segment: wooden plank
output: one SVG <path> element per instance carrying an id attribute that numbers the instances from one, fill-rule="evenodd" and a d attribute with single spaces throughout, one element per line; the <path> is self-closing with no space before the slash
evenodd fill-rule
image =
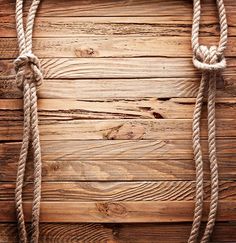
<path id="1" fill-rule="evenodd" d="M 133 159 L 121 160 L 110 158 L 112 159 L 96 160 L 84 160 L 79 158 L 62 161 L 60 159 L 56 159 L 53 161 L 49 161 L 44 158 L 42 165 L 42 169 L 43 181 L 103 181 L 127 181 L 164 180 L 162 181 L 171 180 L 195 180 L 194 160 L 168 159 L 159 160 L 155 159 L 149 159 L 137 160 Z M 19 155 L 19 151 L 18 154 L 8 154 L 8 156 L 3 156 L 4 160 L 1 161 L 0 172 L 0 181 L 16 181 L 16 175 L 17 163 Z M 226 157 L 220 156 L 218 163 L 219 165 L 219 176 L 221 180 L 235 180 L 236 176 L 235 172 L 236 166 L 234 155 Z M 33 171 L 33 164 L 31 159 L 27 164 L 25 180 L 28 181 L 32 181 Z M 204 178 L 210 180 L 209 167 L 210 169 L 209 163 L 206 158 L 204 161 Z"/>
<path id="2" fill-rule="evenodd" d="M 129 31 L 126 30 L 126 34 L 137 34 L 137 27 L 144 29 L 148 27 L 147 25 L 151 20 L 155 20 L 160 18 L 152 17 L 137 17 L 138 23 L 131 20 L 134 18 L 128 17 L 120 17 L 124 21 L 119 21 L 117 17 L 62 17 L 58 18 L 52 17 L 37 17 L 35 21 L 34 30 L 34 38 L 41 37 L 52 37 L 52 38 L 61 36 L 62 37 L 94 36 L 101 36 L 110 35 L 108 36 L 117 35 L 123 35 L 121 29 L 124 30 L 124 26 L 129 26 Z M 1 32 L 1 37 L 16 37 L 15 22 L 14 16 L 4 16 L 0 15 L 1 22 L 0 26 Z M 140 21 L 145 22 L 145 27 L 140 27 Z M 61 32 L 65 29 L 65 35 L 63 36 Z M 47 35 L 42 29 L 41 26 L 47 31 Z M 90 31 L 93 27 L 94 31 Z M 132 30 L 130 27 L 132 23 Z M 40 27 L 39 23 L 42 23 Z M 76 19 L 78 21 L 73 21 Z M 100 25 L 100 29 L 98 28 Z M 158 32 L 160 33 L 160 29 Z"/>
<path id="3" fill-rule="evenodd" d="M 139 201 L 135 202 L 110 202 L 102 201 L 100 202 L 41 202 L 41 209 L 40 222 L 82 222 L 87 223 L 91 222 L 98 223 L 131 223 L 146 222 L 150 223 L 159 222 L 191 222 L 193 217 L 192 213 L 194 208 L 194 202 L 183 201 L 153 202 L 144 202 Z M 221 201 L 219 204 L 219 208 L 217 217 L 217 221 L 223 221 L 236 220 L 236 201 Z M 15 221 L 15 210 L 14 202 L 7 201 L 9 202 L 0 202 L 0 222 L 11 222 Z M 28 222 L 31 217 L 31 203 L 25 201 L 24 206 L 25 218 Z M 209 202 L 204 205 L 204 211 L 203 220 L 206 220 Z"/>
<path id="4" fill-rule="evenodd" d="M 144 141 L 54 141 L 42 141 L 43 170 L 43 180 L 48 181 L 58 180 L 61 181 L 81 180 L 79 181 L 94 180 L 102 181 L 109 180 L 111 181 L 120 180 L 130 181 L 135 180 L 195 180 L 195 172 L 192 151 L 191 141 Z M 0 181 L 15 181 L 16 171 L 20 148 L 20 143 L 2 143 L 0 146 L 0 159 L 1 163 L 0 170 Z M 219 175 L 221 179 L 228 179 L 235 180 L 235 156 L 236 152 L 235 147 L 235 140 L 229 140 L 225 139 L 217 142 L 217 146 L 219 165 Z M 205 178 L 209 180 L 209 166 L 208 159 L 206 155 L 206 140 L 203 144 Z M 32 158 L 27 164 L 27 168 L 26 181 L 32 180 L 32 167 L 33 169 Z"/>
<path id="5" fill-rule="evenodd" d="M 173 140 L 191 140 L 192 136 L 192 119 L 138 119 L 132 120 L 128 119 L 114 120 L 82 120 L 62 121 L 59 119 L 48 120 L 40 121 L 39 126 L 41 137 L 41 141 L 60 140 L 66 141 L 67 140 L 143 140 L 169 139 Z M 22 140 L 23 121 L 7 121 L 0 121 L 0 140 L 9 141 Z M 232 138 L 236 138 L 236 119 L 219 119 L 216 124 L 216 137 L 219 139 Z M 203 119 L 202 122 L 201 136 L 204 140 L 208 138 L 207 120 Z"/>
<path id="6" fill-rule="evenodd" d="M 160 16 L 134 17 L 104 17 L 105 15 L 98 17 L 57 17 L 53 16 L 45 17 L 37 17 L 35 20 L 34 37 L 69 37 L 88 36 L 86 37 L 110 35 L 120 36 L 156 36 L 187 36 L 190 41 L 192 22 L 192 7 L 186 12 L 181 14 L 181 17 L 176 14 L 176 8 L 172 7 L 172 10 L 169 9 L 167 15 Z M 219 31 L 217 27 L 219 24 L 216 12 L 211 14 L 204 12 L 201 23 L 201 36 L 206 36 L 210 37 L 215 36 L 219 37 Z M 5 13 L 2 16 L 0 13 L 0 37 L 16 37 L 15 20 L 14 14 L 8 17 Z M 236 14 L 227 14 L 228 23 L 229 37 L 236 36 L 236 27 L 235 18 Z"/>
<path id="7" fill-rule="evenodd" d="M 89 243 L 105 242 L 114 243 L 130 243 L 134 242 L 141 243 L 156 242 L 157 238 L 159 243 L 182 243 L 187 241 L 191 227 L 191 223 L 172 223 L 167 225 L 162 223 L 142 224 L 109 224 L 63 223 L 40 223 L 40 233 L 39 242 L 42 243 L 46 242 L 51 243 L 55 243 L 68 242 L 75 243 L 79 241 Z M 234 222 L 216 222 L 215 229 L 212 235 L 210 243 L 219 243 L 223 242 L 228 243 L 234 243 L 236 239 L 236 226 Z M 0 223 L 0 242 L 3 243 L 9 242 L 13 243 L 17 243 L 17 229 L 15 224 L 11 223 Z M 201 229 L 201 235 L 205 226 L 204 223 Z M 27 225 L 27 231 L 30 232 L 30 225 Z"/>
<path id="8" fill-rule="evenodd" d="M 131 78 L 192 78 L 201 75 L 194 67 L 191 58 L 165 58 L 152 57 L 148 58 L 60 58 L 42 59 L 41 63 L 45 79 L 98 79 Z M 12 78 L 14 77 L 15 72 L 12 60 L 0 60 L 0 72 L 2 80 Z M 233 78 L 236 74 L 235 70 L 236 64 L 236 60 L 232 58 L 228 58 L 228 67 L 224 73 L 224 77 Z"/>
<path id="9" fill-rule="evenodd" d="M 197 71 L 193 66 L 190 58 L 114 58 L 54 58 L 50 59 L 41 59 L 41 63 L 45 79 L 80 79 L 84 78 L 88 79 L 92 78 L 108 78 L 112 79 L 117 78 L 168 78 L 178 77 L 185 78 L 196 77 Z M 1 79 L 10 78 L 15 72 L 12 60 L 0 60 L 1 74 Z M 235 68 L 236 61 L 233 59 L 228 59 L 228 69 L 225 71 L 225 75 L 235 74 L 235 72 L 232 73 L 232 68 Z"/>
<path id="10" fill-rule="evenodd" d="M 42 141 L 42 160 L 45 161 L 70 161 L 68 160 L 76 161 L 112 159 L 121 160 L 119 159 L 130 160 L 128 159 L 135 160 L 152 159 L 157 160 L 161 159 L 186 160 L 192 160 L 192 142 L 189 140 L 102 140 L 98 141 L 94 140 L 62 140 L 60 141 Z M 13 162 L 18 156 L 20 148 L 20 142 L 6 142 L 0 144 L 0 160 L 3 161 Z M 230 158 L 236 154 L 236 140 L 232 139 L 225 139 L 223 140 L 217 140 L 217 147 L 219 160 L 222 158 Z M 203 157 L 207 158 L 207 140 L 202 140 L 203 153 Z"/>
<path id="11" fill-rule="evenodd" d="M 181 16 L 181 18 L 187 15 L 191 15 L 192 3 L 184 0 L 171 0 L 167 1 L 161 0 L 150 0 L 152 1 L 139 0 L 127 1 L 123 0 L 113 1 L 114 0 L 106 1 L 100 1 L 94 0 L 89 2 L 83 1 L 79 3 L 75 0 L 70 1 L 70 3 L 66 2 L 59 2 L 55 0 L 51 0 L 50 2 L 43 2 L 40 6 L 38 15 L 43 16 L 68 16 L 66 17 L 75 16 L 142 16 L 164 16 L 168 18 L 173 14 L 176 18 L 176 16 Z M 8 0 L 2 0 L 0 7 L 1 10 L 0 15 L 14 15 L 15 4 L 14 0 L 6 1 Z M 203 7 L 204 14 L 213 15 L 216 13 L 215 2 L 213 0 L 209 1 L 204 1 L 204 9 Z M 230 16 L 234 16 L 235 12 L 235 5 L 234 1 L 229 0 L 225 0 L 225 4 L 228 12 Z M 30 1 L 26 1 L 25 10 L 29 8 Z"/>
<path id="12" fill-rule="evenodd" d="M 195 102 L 195 98 L 169 98 L 171 99 L 145 98 L 139 99 L 111 99 L 89 100 L 55 99 L 39 99 L 38 102 L 39 121 L 50 120 L 57 120 L 62 121 L 82 119 L 162 119 L 192 119 Z M 0 99 L 0 121 L 21 121 L 23 117 L 23 101 L 20 99 Z M 216 98 L 216 119 L 232 119 L 232 117 L 236 117 L 236 98 Z M 202 119 L 207 117 L 206 105 L 204 105 Z"/>
<path id="13" fill-rule="evenodd" d="M 177 97 L 181 98 L 186 97 L 191 98 L 196 97 L 199 86 L 200 78 L 155 78 L 113 79 L 83 79 L 77 80 L 62 79 L 44 80 L 43 84 L 40 88 L 38 95 L 39 98 L 61 99 L 87 99 L 95 101 L 99 99 L 114 99 L 124 98 L 125 100 L 135 98 L 155 97 L 160 98 L 172 98 Z M 9 80 L 2 77 L 0 84 L 0 98 L 22 98 L 22 92 L 17 87 L 14 79 Z M 217 90 L 217 97 L 236 97 L 236 85 L 233 78 L 224 76 L 224 83 L 222 87 Z"/>
<path id="14" fill-rule="evenodd" d="M 60 201 L 71 202 L 69 201 L 84 202 L 110 201 L 114 202 L 137 201 L 194 201 L 195 195 L 195 182 L 191 181 L 158 181 L 153 182 L 149 181 L 139 182 L 107 182 L 109 181 L 99 182 L 42 182 L 42 201 Z M 230 201 L 236 201 L 236 181 L 220 181 L 219 190 L 219 200 Z M 14 201 L 15 195 L 15 183 L 5 182 L 7 183 L 0 183 L 0 201 Z M 27 183 L 24 187 L 23 195 L 24 201 L 32 200 L 33 183 Z M 204 199 L 208 201 L 210 200 L 210 181 L 205 181 L 204 193 L 205 191 Z"/>
<path id="15" fill-rule="evenodd" d="M 80 57 L 78 58 L 89 57 L 166 57 L 191 57 L 192 53 L 190 41 L 190 37 L 170 37 L 168 38 L 160 36 L 154 37 L 145 37 L 113 36 L 99 36 L 95 37 L 91 36 L 90 37 L 68 38 L 61 37 L 57 38 L 33 38 L 34 48 L 34 53 L 41 58 L 56 58 L 60 57 L 69 58 Z M 16 58 L 18 54 L 18 46 L 16 38 L 0 38 L 0 48 L 1 58 Z M 225 54 L 226 57 L 232 57 L 236 56 L 236 37 L 230 37 L 228 41 L 228 47 Z M 218 40 L 218 37 L 205 37 L 201 39 L 203 43 L 217 44 Z"/>

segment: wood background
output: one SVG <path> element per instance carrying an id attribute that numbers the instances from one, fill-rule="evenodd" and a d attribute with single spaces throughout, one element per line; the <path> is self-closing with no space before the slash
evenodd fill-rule
<path id="1" fill-rule="evenodd" d="M 33 43 L 34 52 L 41 59 L 45 80 L 39 91 L 39 118 L 42 147 L 43 171 L 41 221 L 40 230 L 40 242 L 127 243 L 177 243 L 186 242 L 190 231 L 194 202 L 194 183 L 195 175 L 191 141 L 191 126 L 194 103 L 200 80 L 200 73 L 192 66 L 190 37 L 191 33 L 192 0 L 69 0 L 43 0 L 36 20 Z M 0 0 L 0 163 L 0 243 L 17 242 L 16 235 L 14 204 L 14 193 L 16 170 L 22 136 L 22 93 L 15 87 L 13 61 L 18 52 L 15 28 L 14 12 L 15 0 Z M 236 0 L 225 0 L 229 25 L 229 44 L 226 53 L 228 66 L 224 73 L 224 80 L 219 80 L 217 94 L 217 142 L 220 178 L 220 203 L 216 226 L 211 242 L 236 242 L 236 105 Z M 214 0 L 204 0 L 203 5 L 203 16 L 201 30 L 201 42 L 207 44 L 216 44 L 218 39 L 217 15 Z M 206 139 L 206 108 L 204 108 L 202 132 L 205 166 L 205 220 L 207 213 L 210 189 Z M 24 189 L 25 213 L 30 219 L 30 206 L 32 187 L 32 162 L 30 158 L 27 168 L 26 182 Z M 26 1 L 26 11 L 31 1 Z"/>

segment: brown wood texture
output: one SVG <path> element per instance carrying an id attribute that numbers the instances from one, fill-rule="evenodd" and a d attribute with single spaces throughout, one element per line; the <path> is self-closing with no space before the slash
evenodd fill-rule
<path id="1" fill-rule="evenodd" d="M 86 224 L 78 223 L 41 223 L 40 228 L 40 243 L 49 242 L 70 242 L 74 243 L 81 242 L 91 243 L 98 242 L 121 243 L 131 243 L 135 242 L 139 243 L 148 242 L 173 243 L 174 242 L 179 243 L 183 243 L 187 242 L 188 237 L 191 224 L 189 223 L 173 223 L 168 225 L 163 223 L 143 224 L 120 224 L 116 223 L 110 224 L 100 224 L 90 223 Z M 234 242 L 236 236 L 235 231 L 236 227 L 235 223 L 216 223 L 215 232 L 212 238 L 212 242 L 223 242 L 225 243 Z M 16 225 L 9 223 L 0 224 L 1 243 L 9 242 L 13 243 L 17 243 L 16 232 Z"/>
<path id="2" fill-rule="evenodd" d="M 186 243 L 190 230 L 193 213 L 195 189 L 195 173 L 191 137 L 191 128 L 193 111 L 200 80 L 200 73 L 192 66 L 191 35 L 192 13 L 192 1 L 186 0 L 96 0 L 86 1 L 42 0 L 36 19 L 33 37 L 33 51 L 41 60 L 45 80 L 38 93 L 39 120 L 42 148 L 43 176 L 40 233 L 40 242 L 55 243 L 77 242 L 82 243 Z M 0 243 L 17 243 L 14 204 L 14 196 L 17 162 L 21 145 L 23 113 L 22 108 L 22 92 L 16 87 L 13 61 L 18 55 L 17 41 L 15 27 L 15 0 L 0 0 Z M 217 149 L 220 183 L 219 194 L 220 202 L 216 226 L 211 239 L 212 243 L 236 243 L 236 81 L 236 0 L 225 0 L 229 26 L 229 43 L 226 51 L 227 67 L 223 74 L 223 78 L 217 81 L 216 117 L 217 121 Z M 215 0 L 203 0 L 200 43 L 212 45 L 218 42 L 219 29 Z M 207 149 L 207 108 L 204 104 L 201 133 L 203 150 L 205 187 L 204 222 L 208 213 L 210 196 L 210 179 Z M 32 193 L 32 157 L 30 153 L 26 171 L 24 193 L 24 207 L 27 221 L 30 221 Z M 25 18 L 31 1 L 27 0 L 24 8 Z"/>

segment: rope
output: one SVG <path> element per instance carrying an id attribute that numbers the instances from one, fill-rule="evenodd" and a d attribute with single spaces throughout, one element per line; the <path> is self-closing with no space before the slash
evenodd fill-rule
<path id="1" fill-rule="evenodd" d="M 208 144 L 211 179 L 211 189 L 210 208 L 206 227 L 202 238 L 199 242 L 203 243 L 207 243 L 213 230 L 215 224 L 218 202 L 218 169 L 216 153 L 216 146 L 215 109 L 216 83 L 216 78 L 226 66 L 226 62 L 223 53 L 226 47 L 227 41 L 227 25 L 226 14 L 223 0 L 216 0 L 218 10 L 220 27 L 220 39 L 218 47 L 214 46 L 209 47 L 199 44 L 199 30 L 201 11 L 201 0 L 193 0 L 193 15 L 192 38 L 193 59 L 193 63 L 196 68 L 202 71 L 202 77 L 196 101 L 193 117 L 193 133 L 192 137 L 193 141 L 193 148 L 196 171 L 196 191 L 194 215 L 192 227 L 188 243 L 194 243 L 198 240 L 201 223 L 203 208 L 204 183 L 203 176 L 203 164 L 200 135 L 201 115 L 203 103 L 204 93 L 208 86 L 207 96 L 208 108 Z"/>
<path id="2" fill-rule="evenodd" d="M 41 85 L 43 78 L 39 61 L 37 57 L 32 52 L 32 35 L 35 16 L 40 0 L 33 0 L 27 17 L 26 30 L 24 30 L 23 21 L 23 0 L 16 0 L 16 27 L 20 56 L 15 60 L 16 82 L 18 87 L 23 90 L 24 112 L 24 118 L 23 137 L 19 160 L 18 164 L 15 195 L 15 200 L 17 220 L 19 241 L 23 243 L 27 243 L 27 235 L 23 210 L 22 193 L 26 163 L 30 143 L 32 146 L 33 151 L 34 173 L 34 182 L 33 195 L 32 212 L 31 235 L 30 242 L 37 243 L 39 235 L 39 219 L 40 209 L 41 187 L 41 152 L 39 136 L 37 106 L 37 88 Z"/>

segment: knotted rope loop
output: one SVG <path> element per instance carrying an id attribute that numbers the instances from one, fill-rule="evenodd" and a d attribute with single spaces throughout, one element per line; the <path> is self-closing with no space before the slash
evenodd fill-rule
<path id="1" fill-rule="evenodd" d="M 26 79 L 27 79 L 35 83 L 36 88 L 39 88 L 43 81 L 43 76 L 40 63 L 38 58 L 32 53 L 28 53 L 18 56 L 18 57 L 14 62 L 16 74 L 16 83 L 19 88 L 23 90 L 23 80 Z"/>
<path id="2" fill-rule="evenodd" d="M 226 66 L 226 61 L 223 55 L 221 53 L 220 56 L 217 52 L 217 47 L 215 46 L 208 47 L 204 45 L 200 45 L 197 49 L 193 57 L 193 63 L 196 68 L 202 71 L 209 71 L 207 72 L 216 71 L 222 71 Z"/>
<path id="3" fill-rule="evenodd" d="M 16 82 L 18 87 L 23 90 L 24 112 L 24 123 L 22 144 L 18 164 L 15 194 L 15 202 L 17 219 L 19 242 L 24 243 L 28 243 L 28 236 L 26 231 L 24 215 L 22 194 L 24 181 L 25 170 L 30 144 L 32 145 L 34 169 L 34 173 L 33 177 L 34 183 L 32 209 L 31 232 L 29 241 L 32 243 L 37 243 L 39 236 L 39 220 L 40 210 L 41 188 L 41 149 L 39 136 L 37 104 L 37 88 L 42 84 L 43 76 L 39 60 L 32 52 L 32 37 L 34 20 L 40 0 L 33 0 L 29 10 L 29 13 L 27 17 L 26 27 L 24 30 L 23 19 L 23 0 L 16 0 L 16 26 L 19 51 L 19 57 L 15 60 Z"/>
<path id="4" fill-rule="evenodd" d="M 196 102 L 193 117 L 193 133 L 192 137 L 194 158 L 196 171 L 196 190 L 194 215 L 192 227 L 188 243 L 196 243 L 198 239 L 202 216 L 204 196 L 203 163 L 200 132 L 201 122 L 201 117 L 204 95 L 204 94 L 208 85 L 207 99 L 208 115 L 207 114 L 208 124 L 208 148 L 210 165 L 211 181 L 211 195 L 210 208 L 206 227 L 202 238 L 199 242 L 203 243 L 207 243 L 213 230 L 215 223 L 218 204 L 218 192 L 219 188 L 218 184 L 218 169 L 216 153 L 216 144 L 215 139 L 216 135 L 215 122 L 215 107 L 216 85 L 216 77 L 226 66 L 226 61 L 223 54 L 227 43 L 227 26 L 226 13 L 223 0 L 216 0 L 219 15 L 220 33 L 220 38 L 218 47 L 214 46 L 209 47 L 199 44 L 199 34 L 201 11 L 201 0 L 193 0 L 193 13 L 192 36 L 193 62 L 194 66 L 202 72 L 202 77 L 198 93 L 196 98 Z"/>

